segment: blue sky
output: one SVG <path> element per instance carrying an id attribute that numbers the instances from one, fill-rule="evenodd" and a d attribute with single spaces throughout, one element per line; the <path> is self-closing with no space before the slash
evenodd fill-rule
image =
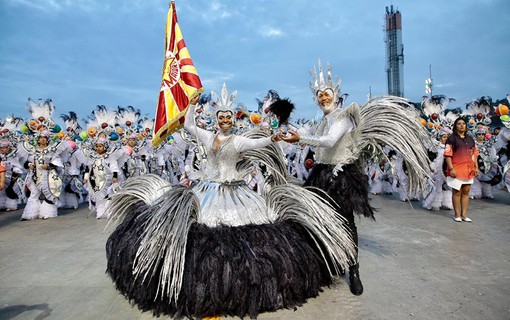
<path id="1" fill-rule="evenodd" d="M 434 83 L 434 94 L 444 94 L 457 100 L 452 106 L 462 106 L 473 99 L 486 95 L 498 100 L 510 92 L 510 0 L 471 0 L 387 1 L 373 0 L 342 1 L 262 0 L 194 1 L 176 0 L 176 7 L 181 29 L 206 91 L 219 90 L 224 81 L 229 89 L 238 89 L 238 100 L 252 110 L 256 108 L 256 98 L 262 98 L 268 89 L 276 89 L 282 97 L 288 97 L 298 106 L 293 118 L 312 118 L 318 109 L 314 104 L 308 87 L 309 73 L 318 60 L 333 65 L 333 73 L 342 79 L 341 91 L 349 94 L 348 102 L 365 103 L 370 86 L 373 96 L 386 93 L 384 26 L 385 7 L 392 5 L 402 13 L 403 27 L 405 96 L 419 102 L 424 94 L 424 85 L 431 64 Z M 1 0 L 0 8 L 0 118 L 12 113 L 27 118 L 26 105 L 27 98 L 52 98 L 56 107 L 56 117 L 73 109 L 82 120 L 100 103 L 112 108 L 131 105 L 153 118 L 160 84 L 163 59 L 164 29 L 169 1 L 137 0 Z"/>

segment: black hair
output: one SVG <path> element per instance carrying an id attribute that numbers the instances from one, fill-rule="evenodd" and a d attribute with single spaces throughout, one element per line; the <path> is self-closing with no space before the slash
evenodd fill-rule
<path id="1" fill-rule="evenodd" d="M 466 124 L 466 126 L 468 122 L 467 121 L 464 117 L 460 117 L 456 119 L 453 124 L 453 132 L 454 134 L 458 134 L 457 131 L 456 126 L 459 121 L 464 121 Z"/>

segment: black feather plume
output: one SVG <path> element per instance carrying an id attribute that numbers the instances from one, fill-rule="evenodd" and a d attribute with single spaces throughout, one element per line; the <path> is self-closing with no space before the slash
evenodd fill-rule
<path id="1" fill-rule="evenodd" d="M 277 116 L 280 122 L 281 123 L 285 123 L 287 122 L 289 118 L 291 113 L 295 108 L 294 104 L 287 98 L 283 98 L 285 99 L 280 99 L 271 104 L 269 108 L 271 112 Z"/>

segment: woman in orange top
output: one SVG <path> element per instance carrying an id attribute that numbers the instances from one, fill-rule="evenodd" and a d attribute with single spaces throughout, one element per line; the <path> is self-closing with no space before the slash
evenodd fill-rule
<path id="1" fill-rule="evenodd" d="M 472 220 L 466 216 L 468 206 L 470 189 L 474 179 L 478 174 L 478 164 L 476 160 L 479 154 L 473 138 L 467 134 L 467 125 L 464 118 L 457 118 L 453 125 L 453 134 L 447 140 L 444 155 L 447 166 L 447 183 L 452 189 L 452 199 L 455 215 L 454 220 L 458 222 L 471 222 Z"/>

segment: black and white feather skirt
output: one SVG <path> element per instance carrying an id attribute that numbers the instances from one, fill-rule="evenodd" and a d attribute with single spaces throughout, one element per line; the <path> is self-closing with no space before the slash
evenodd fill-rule
<path id="1" fill-rule="evenodd" d="M 128 181 L 113 198 L 111 208 L 114 220 L 121 221 L 107 241 L 107 271 L 119 291 L 141 310 L 175 317 L 200 318 L 208 316 L 245 316 L 256 317 L 259 313 L 300 306 L 309 298 L 318 296 L 323 287 L 332 283 L 332 277 L 342 268 L 346 268 L 353 259 L 355 250 L 344 220 L 328 203 L 314 193 L 304 188 L 292 185 L 274 186 L 266 199 L 272 220 L 267 223 L 230 226 L 226 225 L 210 226 L 198 222 L 200 213 L 200 201 L 191 188 L 168 186 L 159 177 L 148 175 Z M 218 188 L 210 194 L 218 196 Z"/>

